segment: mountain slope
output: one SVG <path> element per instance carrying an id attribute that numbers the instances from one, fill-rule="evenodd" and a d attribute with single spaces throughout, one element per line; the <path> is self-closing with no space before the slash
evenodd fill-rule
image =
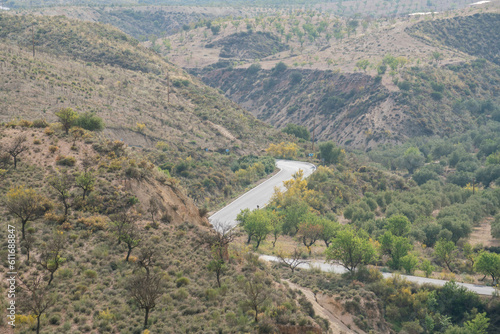
<path id="1" fill-rule="evenodd" d="M 35 34 L 36 54 L 34 60 L 31 51 L 30 17 L 4 15 L 0 19 L 0 122 L 41 119 L 53 122 L 57 119 L 54 113 L 63 108 L 72 108 L 80 113 L 93 112 L 107 123 L 104 133 L 109 138 L 120 140 L 129 145 L 150 151 L 149 159 L 179 179 L 188 190 L 190 195 L 196 195 L 198 205 L 206 205 L 209 209 L 226 200 L 243 186 L 234 183 L 235 175 L 231 167 L 240 157 L 251 154 L 261 154 L 271 142 L 285 139 L 283 134 L 255 118 L 239 106 L 220 95 L 218 90 L 207 86 L 181 69 L 167 62 L 151 50 L 139 46 L 136 41 L 115 28 L 100 24 L 83 22 L 60 17 L 46 17 L 36 18 Z"/>
<path id="2" fill-rule="evenodd" d="M 470 16 L 459 16 L 454 18 L 431 21 L 420 22 L 408 28 L 407 31 L 413 36 L 419 38 L 428 43 L 437 42 L 441 43 L 446 46 L 451 47 L 474 56 L 484 58 L 500 66 L 500 44 L 497 37 L 500 33 L 500 13 L 478 13 Z"/>

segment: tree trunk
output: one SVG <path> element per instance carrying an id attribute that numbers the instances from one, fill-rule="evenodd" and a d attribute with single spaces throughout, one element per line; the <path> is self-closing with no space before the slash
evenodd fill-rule
<path id="1" fill-rule="evenodd" d="M 147 326 L 149 314 L 149 308 L 146 308 L 145 311 L 144 329 L 144 330 L 147 329 Z"/>
<path id="2" fill-rule="evenodd" d="M 255 310 L 255 322 L 258 323 L 258 308 L 256 305 Z"/>
<path id="3" fill-rule="evenodd" d="M 37 324 L 36 333 L 39 334 L 40 324 L 40 319 L 41 315 L 40 313 L 37 317 Z"/>
<path id="4" fill-rule="evenodd" d="M 261 242 L 261 238 L 258 238 L 257 240 L 256 249 L 255 247 L 256 251 L 259 247 Z"/>
<path id="5" fill-rule="evenodd" d="M 28 221 L 24 221 L 20 222 L 22 223 L 22 230 L 21 228 L 22 232 L 22 240 L 25 240 L 25 226 L 27 222 Z"/>
<path id="6" fill-rule="evenodd" d="M 221 287 L 220 278 L 220 270 L 218 270 L 216 272 L 216 276 L 219 289 Z"/>
<path id="7" fill-rule="evenodd" d="M 54 272 L 53 271 L 49 272 L 52 274 L 50 274 L 50 278 L 48 284 L 49 285 L 50 285 L 53 279 Z"/>
<path id="8" fill-rule="evenodd" d="M 63 203 L 65 210 L 64 216 L 66 217 L 68 215 L 68 211 L 69 207 L 67 203 L 65 202 L 67 201 L 63 201 Z"/>
<path id="9" fill-rule="evenodd" d="M 14 169 L 18 168 L 17 167 L 17 157 L 16 156 L 12 157 L 14 158 Z"/>
<path id="10" fill-rule="evenodd" d="M 250 244 L 252 235 L 250 233 L 248 236 L 247 244 Z"/>
<path id="11" fill-rule="evenodd" d="M 131 254 L 132 249 L 129 245 L 128 247 L 128 251 L 126 259 L 127 263 L 128 262 L 130 254 Z"/>

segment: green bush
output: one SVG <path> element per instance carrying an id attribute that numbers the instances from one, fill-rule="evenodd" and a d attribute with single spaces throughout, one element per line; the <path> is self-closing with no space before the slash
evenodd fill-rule
<path id="1" fill-rule="evenodd" d="M 59 155 L 56 159 L 56 161 L 57 165 L 66 166 L 73 166 L 76 164 L 76 160 L 74 157 L 70 156 L 65 156 Z"/>
<path id="2" fill-rule="evenodd" d="M 90 112 L 86 112 L 84 113 L 79 115 L 75 123 L 75 125 L 87 130 L 92 131 L 100 131 L 104 129 L 105 125 L 103 120 L 94 113 Z"/>
<path id="3" fill-rule="evenodd" d="M 187 286 L 190 282 L 191 281 L 187 278 L 185 277 L 181 277 L 176 280 L 176 285 L 178 288 L 183 286 Z"/>

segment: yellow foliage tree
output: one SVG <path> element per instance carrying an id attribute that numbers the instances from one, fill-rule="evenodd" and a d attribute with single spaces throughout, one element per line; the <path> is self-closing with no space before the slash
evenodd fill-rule
<path id="1" fill-rule="evenodd" d="M 282 142 L 278 144 L 270 144 L 270 145 L 266 151 L 269 154 L 277 158 L 293 159 L 297 157 L 299 150 L 299 148 L 297 144 L 289 142 Z"/>
<path id="2" fill-rule="evenodd" d="M 306 203 L 313 208 L 317 209 L 322 206 L 319 200 L 319 194 L 314 190 L 308 189 L 307 185 L 307 181 L 304 177 L 303 169 L 298 171 L 298 172 L 294 174 L 292 179 L 282 182 L 286 190 L 284 191 L 276 187 L 273 195 L 270 202 L 278 207 L 285 207 L 294 203 L 298 201 L 302 201 Z"/>

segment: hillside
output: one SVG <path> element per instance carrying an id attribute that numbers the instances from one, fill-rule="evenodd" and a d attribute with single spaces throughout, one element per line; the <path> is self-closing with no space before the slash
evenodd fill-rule
<path id="1" fill-rule="evenodd" d="M 169 50 L 160 49 L 174 62 L 200 76 L 204 82 L 225 92 L 226 96 L 246 108 L 260 119 L 281 128 L 290 123 L 303 125 L 320 140 L 332 139 L 340 144 L 365 149 L 385 143 L 400 143 L 417 136 L 446 135 L 473 127 L 495 112 L 495 104 L 498 99 L 497 83 L 500 79 L 497 64 L 493 62 L 498 44 L 495 31 L 498 7 L 492 4 L 491 13 L 479 13 L 481 9 L 471 7 L 470 11 L 439 15 L 434 19 L 419 17 L 395 20 L 357 20 L 337 18 L 328 13 L 318 16 L 306 15 L 297 11 L 289 15 L 279 14 L 247 19 L 238 24 L 236 20 L 229 22 L 216 34 L 199 27 L 183 38 L 177 35 L 168 39 L 173 44 Z M 236 34 L 244 23 L 249 34 L 265 33 L 275 35 L 289 49 L 251 60 L 241 55 L 258 49 L 251 43 L 246 43 L 246 50 L 240 50 L 229 59 L 225 58 L 224 41 Z M 442 29 L 440 35 L 429 32 L 426 38 L 420 36 L 425 27 L 445 25 L 451 21 L 449 29 Z M 479 111 L 474 107 L 468 104 L 492 104 L 490 110 Z M 463 41 L 462 29 L 469 31 L 471 42 Z M 455 42 L 443 45 L 440 39 L 443 34 Z M 456 29 L 457 23 L 468 20 L 469 24 Z M 287 70 L 276 71 L 279 63 Z M 476 31 L 479 37 L 472 42 Z M 465 51 L 470 42 L 474 46 Z"/>
<path id="2" fill-rule="evenodd" d="M 400 70 L 400 78 L 396 90 L 392 91 L 369 75 L 358 73 L 337 73 L 330 71 L 286 69 L 279 73 L 275 70 L 258 70 L 254 74 L 250 69 L 222 69 L 208 70 L 201 75 L 205 82 L 226 92 L 227 96 L 250 111 L 260 119 L 281 128 L 290 123 L 302 125 L 315 132 L 317 140 L 332 140 L 338 143 L 359 148 L 371 147 L 385 143 L 401 143 L 412 137 L 428 135 L 447 135 L 473 127 L 475 122 L 485 118 L 480 115 L 489 115 L 496 110 L 494 106 L 473 108 L 471 104 L 485 104 L 489 101 L 494 101 L 498 96 L 496 82 L 500 82 L 500 76 L 497 67 L 489 63 L 479 61 L 440 68 L 416 66 Z"/>
<path id="3" fill-rule="evenodd" d="M 500 65 L 500 44 L 497 37 L 500 32 L 500 13 L 483 13 L 469 16 L 438 20 L 429 22 L 421 22 L 407 29 L 410 34 L 423 40 L 428 43 L 437 42 L 477 57 L 483 58 Z"/>
<path id="4" fill-rule="evenodd" d="M 117 6 L 101 7 L 85 7 L 45 7 L 33 9 L 33 13 L 37 15 L 50 16 L 56 16 L 63 15 L 69 18 L 92 22 L 98 22 L 111 25 L 116 27 L 128 35 L 140 40 L 148 40 L 169 35 L 180 32 L 187 27 L 192 26 L 201 22 L 215 19 L 222 16 L 242 16 L 249 13 L 249 10 L 245 10 L 226 7 L 222 8 L 175 6 L 145 6 L 121 7 Z M 32 11 L 26 10 L 29 14 Z"/>
<path id="5" fill-rule="evenodd" d="M 229 259 L 227 245 L 216 252 L 216 235 L 191 200 L 185 196 L 174 180 L 152 166 L 145 157 L 120 143 L 102 140 L 89 133 L 82 139 L 74 140 L 54 124 L 51 131 L 21 127 L 0 129 L 0 143 L 3 148 L 11 147 L 18 138 L 25 138 L 25 148 L 15 168 L 9 156 L 2 155 L 0 181 L 0 211 L 4 222 L 15 226 L 19 252 L 16 256 L 19 290 L 16 297 L 16 333 L 31 333 L 37 322 L 35 317 L 40 314 L 34 303 L 39 302 L 49 306 L 41 312 L 40 333 L 78 332 L 121 333 L 143 333 L 143 328 L 148 327 L 154 333 L 204 332 L 209 333 L 241 331 L 256 333 L 262 328 L 283 328 L 291 333 L 322 332 L 304 299 L 274 279 L 272 271 L 243 250 L 231 249 Z M 31 198 L 38 207 L 26 224 L 26 233 L 21 233 L 21 224 L 11 209 L 11 203 L 22 203 L 22 198 Z M 150 313 L 145 325 L 144 300 L 137 296 L 151 293 L 153 288 L 155 292 L 146 304 Z M 222 261 L 219 283 L 210 261 Z M 259 289 L 259 305 L 252 307 L 252 289 Z M 83 178 L 94 180 L 91 187 L 82 193 Z M 7 268 L 7 248 L 2 247 L 2 267 Z M 7 297 L 2 283 L 0 304 L 5 305 Z M 7 328 L 6 319 L 1 319 L 0 326 Z M 0 234 L 7 240 L 7 227 Z M 255 314 L 255 309 L 269 314 Z M 259 315 L 260 323 L 252 322 Z M 271 310 L 280 310 L 278 315 Z"/>
<path id="6" fill-rule="evenodd" d="M 234 176 L 230 166 L 241 157 L 251 154 L 259 154 L 267 147 L 269 142 L 283 138 L 282 134 L 255 118 L 249 113 L 177 67 L 165 61 L 152 51 L 138 45 L 137 41 L 114 28 L 100 24 L 82 22 L 61 17 L 37 17 L 35 32 L 36 55 L 33 60 L 30 46 L 31 40 L 30 21 L 21 16 L 1 15 L 0 20 L 0 100 L 0 121 L 45 119 L 50 122 L 56 120 L 55 111 L 69 107 L 81 113 L 92 112 L 103 119 L 107 126 L 103 134 L 132 146 L 151 149 L 151 160 L 177 177 L 201 201 L 197 204 L 212 206 L 223 201 L 235 191 L 239 191 L 239 184 L 227 187 Z M 214 177 L 217 186 L 207 187 L 202 184 L 206 177 Z M 196 175 L 188 171 L 197 169 Z M 215 181 L 206 181 L 210 186 Z"/>

